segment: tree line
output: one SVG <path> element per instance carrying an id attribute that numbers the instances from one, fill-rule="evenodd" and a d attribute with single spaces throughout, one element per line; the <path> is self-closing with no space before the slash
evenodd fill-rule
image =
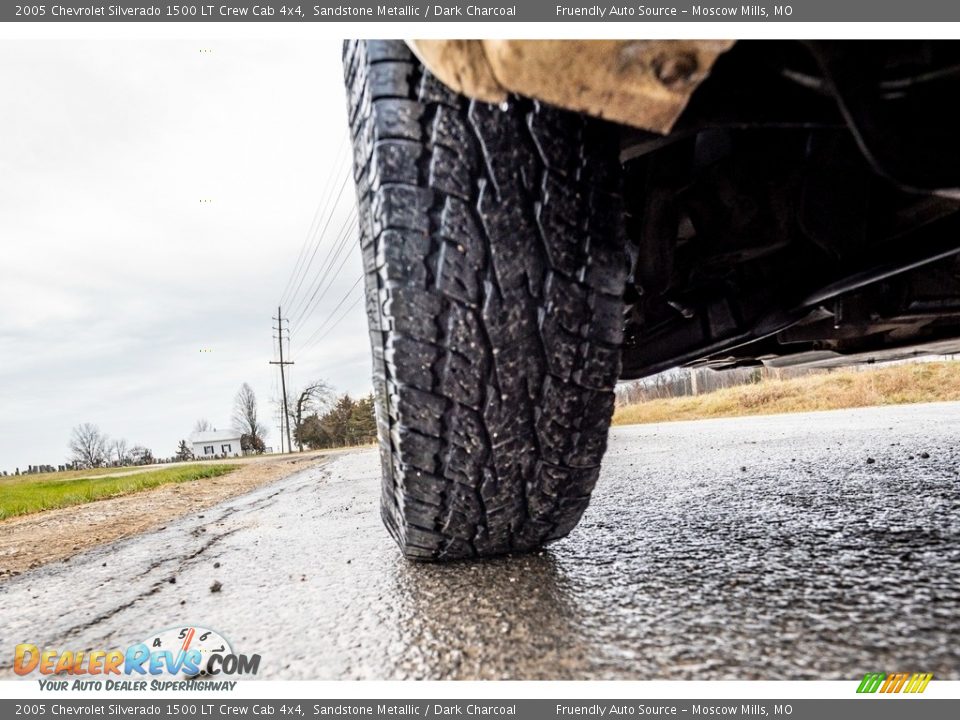
<path id="1" fill-rule="evenodd" d="M 375 442 L 377 431 L 373 395 L 354 400 L 349 394 L 338 395 L 329 383 L 323 380 L 316 380 L 289 392 L 286 405 L 290 431 L 298 450 L 332 448 Z M 73 428 L 69 445 L 71 469 L 82 469 L 127 465 L 149 465 L 158 461 L 151 450 L 141 445 L 131 445 L 123 438 L 111 438 L 92 423 L 83 423 Z M 267 427 L 260 419 L 257 395 L 248 383 L 243 383 L 235 396 L 231 425 L 241 438 L 241 449 L 244 454 L 263 454 L 266 450 Z M 175 456 L 158 462 L 186 461 L 195 459 L 191 446 L 186 439 L 181 439 Z M 193 428 L 194 433 L 212 430 L 212 425 L 205 419 L 199 419 Z M 282 399 L 277 401 L 282 416 L 283 410 Z"/>
<path id="2" fill-rule="evenodd" d="M 377 434 L 373 395 L 354 400 L 349 394 L 339 395 L 327 381 L 318 379 L 308 383 L 301 388 L 288 393 L 287 403 L 288 421 L 293 441 L 300 452 L 306 449 L 320 449 L 349 446 L 374 442 Z M 282 415 L 282 399 L 278 403 Z"/>
<path id="3" fill-rule="evenodd" d="M 83 423 L 73 428 L 69 445 L 71 453 L 70 464 L 73 469 L 88 469 L 109 466 L 148 465 L 155 463 L 155 459 L 151 450 L 141 445 L 131 445 L 123 438 L 111 438 L 100 430 L 97 425 L 90 423 Z"/>
<path id="4" fill-rule="evenodd" d="M 287 421 L 292 441 L 300 452 L 306 449 L 322 449 L 375 442 L 377 433 L 373 395 L 354 400 L 349 394 L 339 395 L 329 383 L 322 379 L 316 379 L 299 388 L 288 391 L 286 406 Z M 282 398 L 275 400 L 280 416 L 284 416 L 284 404 Z"/>
<path id="5" fill-rule="evenodd" d="M 285 411 L 292 441 L 299 451 L 347 446 L 375 442 L 377 433 L 373 395 L 354 400 L 349 394 L 339 395 L 327 381 L 318 378 L 297 389 L 289 389 L 285 407 L 282 398 L 275 399 L 274 403 L 282 419 Z M 266 449 L 267 428 L 261 420 L 257 398 L 249 384 L 244 383 L 236 394 L 232 418 L 232 427 L 241 437 L 241 448 L 244 454 L 262 454 Z M 191 459 L 193 455 L 186 441 L 181 440 L 177 455 L 177 459 Z M 208 421 L 201 418 L 194 427 L 194 433 L 212 429 Z M 286 426 L 281 432 L 286 433 Z"/>
<path id="6" fill-rule="evenodd" d="M 304 445 L 312 449 L 339 447 L 371 443 L 376 440 L 377 430 L 373 394 L 357 400 L 353 399 L 346 393 L 335 400 L 329 410 L 321 414 L 313 413 L 304 418 L 294 432 L 294 438 L 302 450 Z"/>

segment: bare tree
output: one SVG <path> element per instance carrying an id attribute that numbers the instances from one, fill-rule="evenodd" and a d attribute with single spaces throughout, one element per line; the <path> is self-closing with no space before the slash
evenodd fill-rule
<path id="1" fill-rule="evenodd" d="M 111 446 L 112 453 L 116 455 L 118 467 L 129 463 L 128 444 L 125 439 L 120 438 L 112 441 Z"/>
<path id="2" fill-rule="evenodd" d="M 202 418 L 197 420 L 194 426 L 193 432 L 196 433 L 205 432 L 211 430 L 213 425 L 209 422 L 206 418 Z"/>
<path id="3" fill-rule="evenodd" d="M 148 465 L 153 464 L 155 460 L 151 450 L 143 446 L 133 446 L 129 452 L 132 465 Z"/>
<path id="4" fill-rule="evenodd" d="M 241 443 L 243 451 L 254 450 L 261 452 L 264 446 L 263 437 L 266 432 L 265 426 L 259 422 L 256 395 L 248 383 L 243 383 L 236 396 L 233 417 L 234 429 L 241 433 L 242 437 Z"/>
<path id="5" fill-rule="evenodd" d="M 311 415 L 320 415 L 329 410 L 333 403 L 335 397 L 333 387 L 324 380 L 318 379 L 309 383 L 298 392 L 294 391 L 288 398 L 289 422 L 293 429 L 294 438 L 301 453 L 304 448 L 304 442 L 300 435 L 300 430 L 307 417 Z"/>
<path id="6" fill-rule="evenodd" d="M 84 423 L 73 428 L 69 445 L 72 455 L 71 460 L 79 469 L 85 469 L 99 467 L 105 464 L 108 458 L 108 438 L 99 429 L 96 425 L 89 423 Z"/>

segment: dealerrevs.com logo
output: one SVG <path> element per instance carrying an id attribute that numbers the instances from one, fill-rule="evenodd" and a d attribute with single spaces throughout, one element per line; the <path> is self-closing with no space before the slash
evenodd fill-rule
<path id="1" fill-rule="evenodd" d="M 36 645 L 27 643 L 17 644 L 14 653 L 14 670 L 18 675 L 25 676 L 36 673 L 42 676 L 57 676 L 40 679 L 41 689 L 56 690 L 156 690 L 174 689 L 232 690 L 237 682 L 220 678 L 254 675 L 258 672 L 261 658 L 259 654 L 251 655 L 236 653 L 229 642 L 218 632 L 198 626 L 187 626 L 159 631 L 142 642 L 131 645 L 124 650 L 78 650 L 42 649 Z"/>

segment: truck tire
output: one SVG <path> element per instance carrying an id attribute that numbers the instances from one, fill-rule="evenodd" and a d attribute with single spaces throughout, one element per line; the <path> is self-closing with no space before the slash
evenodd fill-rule
<path id="1" fill-rule="evenodd" d="M 623 218 L 616 133 L 611 125 L 518 97 L 498 106 L 470 100 L 446 88 L 423 68 L 402 41 L 347 41 L 343 50 L 374 376 L 374 388 L 383 473 L 381 512 L 384 522 L 406 557 L 419 560 L 448 560 L 529 551 L 567 534 L 579 521 L 597 480 L 613 407 L 623 331 L 623 292 L 629 269 Z"/>

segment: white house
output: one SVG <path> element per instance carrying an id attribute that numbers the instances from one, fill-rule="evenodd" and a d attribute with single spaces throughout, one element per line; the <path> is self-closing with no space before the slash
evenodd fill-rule
<path id="1" fill-rule="evenodd" d="M 212 429 L 214 430 L 193 433 L 190 437 L 194 456 L 198 458 L 208 458 L 224 456 L 229 457 L 242 457 L 241 440 L 241 433 L 231 429 L 222 430 Z"/>

